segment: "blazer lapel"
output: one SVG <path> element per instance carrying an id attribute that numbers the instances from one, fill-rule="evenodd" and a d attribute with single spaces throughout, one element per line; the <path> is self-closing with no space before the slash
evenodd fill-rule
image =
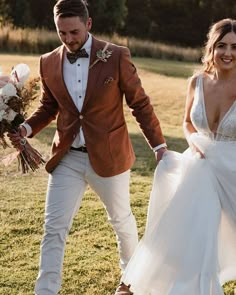
<path id="1" fill-rule="evenodd" d="M 86 92 L 84 101 L 82 109 L 83 110 L 86 105 L 88 101 L 92 95 L 96 87 L 97 82 L 100 75 L 100 71 L 102 70 L 103 63 L 99 61 L 93 67 L 89 69 L 88 79 Z M 98 40 L 93 37 L 92 38 L 92 44 L 90 62 L 90 66 L 92 65 L 97 58 L 96 55 L 97 51 L 104 48 L 105 44 L 105 42 L 101 41 Z"/>
<path id="2" fill-rule="evenodd" d="M 60 97 L 62 97 L 62 99 L 61 103 L 64 104 L 67 109 L 76 114 L 80 113 L 79 112 L 76 106 L 73 101 L 73 100 L 68 91 L 63 77 L 63 64 L 65 48 L 64 46 L 61 46 L 59 51 L 59 55 L 58 58 L 55 58 L 55 69 L 57 69 L 54 78 L 57 84 L 58 89 L 58 93 L 60 93 Z"/>

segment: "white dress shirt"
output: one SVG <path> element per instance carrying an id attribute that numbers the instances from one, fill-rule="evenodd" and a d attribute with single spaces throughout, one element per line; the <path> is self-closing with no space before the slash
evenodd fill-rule
<path id="1" fill-rule="evenodd" d="M 89 58 L 78 58 L 76 62 L 72 64 L 69 62 L 66 56 L 66 51 L 65 53 L 63 67 L 63 74 L 65 83 L 69 93 L 75 105 L 80 112 L 83 105 L 86 92 L 87 85 L 88 79 L 89 66 L 91 51 L 92 41 L 92 37 L 90 33 L 86 42 L 81 49 L 85 49 L 89 56 Z M 81 126 L 80 131 L 72 144 L 73 147 L 77 147 L 85 145 L 85 141 L 83 131 Z"/>

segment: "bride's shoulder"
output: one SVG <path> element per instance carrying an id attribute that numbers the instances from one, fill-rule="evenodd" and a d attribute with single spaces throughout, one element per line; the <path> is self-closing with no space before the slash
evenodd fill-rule
<path id="1" fill-rule="evenodd" d="M 195 89 L 198 78 L 199 80 L 200 74 L 195 74 L 193 75 L 192 76 L 188 78 L 188 81 L 189 89 Z"/>
<path id="2" fill-rule="evenodd" d="M 204 81 L 209 79 L 208 73 L 207 75 L 205 72 L 198 72 L 189 77 L 188 81 L 189 83 L 189 87 L 193 89 L 195 89 L 197 82 L 198 84 L 201 80 L 204 84 Z"/>

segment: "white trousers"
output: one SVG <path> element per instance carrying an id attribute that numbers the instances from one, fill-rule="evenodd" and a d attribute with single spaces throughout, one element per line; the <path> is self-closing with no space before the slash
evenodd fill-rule
<path id="1" fill-rule="evenodd" d="M 133 253 L 138 241 L 136 222 L 131 210 L 130 204 L 129 187 L 130 171 L 111 177 L 102 177 L 96 174 L 91 166 L 88 156 L 88 154 L 71 150 L 64 157 L 57 167 L 49 177 L 48 189 L 45 208 L 45 216 L 44 235 L 41 244 L 40 267 L 35 289 L 36 295 L 57 295 L 61 286 L 61 276 L 66 238 L 71 227 L 75 215 L 80 207 L 81 201 L 87 186 L 88 185 L 97 193 L 103 203 L 108 215 L 108 219 L 115 230 L 120 257 L 120 265 L 122 270 L 124 270 Z"/>

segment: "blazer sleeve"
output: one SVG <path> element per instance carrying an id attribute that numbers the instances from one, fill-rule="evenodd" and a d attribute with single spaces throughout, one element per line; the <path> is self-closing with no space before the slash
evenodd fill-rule
<path id="1" fill-rule="evenodd" d="M 151 148 L 153 148 L 165 142 L 160 125 L 160 123 L 157 117 L 154 112 L 153 106 L 151 104 L 149 96 L 145 92 L 142 86 L 141 81 L 137 73 L 137 71 L 134 65 L 131 61 L 131 58 L 129 49 L 125 47 L 122 47 L 120 53 L 120 86 L 122 91 L 125 95 L 126 100 L 127 104 L 132 111 L 132 114 L 135 118 L 140 128 Z"/>
<path id="2" fill-rule="evenodd" d="M 50 124 L 50 122 L 56 118 L 58 111 L 58 104 L 46 84 L 43 71 L 43 59 L 41 56 L 40 61 L 40 66 L 41 88 L 41 94 L 40 103 L 38 107 L 32 114 L 25 122 L 30 125 L 32 129 L 32 133 L 30 137 L 32 137 L 40 131 L 49 124 Z"/>

